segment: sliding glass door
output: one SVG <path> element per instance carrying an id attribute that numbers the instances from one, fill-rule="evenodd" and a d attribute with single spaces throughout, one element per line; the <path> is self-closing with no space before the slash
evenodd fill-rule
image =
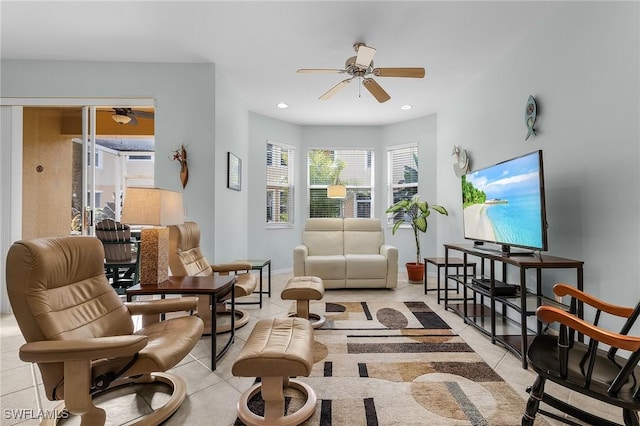
<path id="1" fill-rule="evenodd" d="M 97 221 L 107 218 L 119 220 L 123 194 L 126 186 L 153 186 L 154 154 L 153 108 L 147 107 L 140 111 L 129 108 L 117 109 L 111 106 L 38 106 L 23 108 L 23 167 L 22 238 L 69 235 L 94 235 L 94 226 Z M 126 122 L 113 118 L 122 110 L 129 114 L 133 111 L 139 115 Z"/>

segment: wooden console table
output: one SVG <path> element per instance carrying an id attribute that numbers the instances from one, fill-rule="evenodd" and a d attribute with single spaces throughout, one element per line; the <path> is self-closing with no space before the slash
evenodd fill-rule
<path id="1" fill-rule="evenodd" d="M 537 331 L 528 330 L 526 317 L 535 315 L 535 310 L 543 304 L 566 308 L 552 297 L 543 296 L 542 285 L 542 271 L 546 269 L 576 269 L 576 288 L 583 291 L 583 262 L 581 261 L 540 254 L 528 255 L 506 254 L 474 247 L 470 244 L 445 244 L 445 271 L 450 266 L 457 266 L 453 261 L 450 265 L 450 252 L 463 253 L 463 265 L 470 265 L 468 255 L 478 259 L 480 264 L 480 276 L 469 275 L 465 266 L 462 275 L 445 275 L 445 288 L 447 288 L 447 280 L 451 280 L 463 286 L 463 296 L 453 304 L 449 304 L 448 291 L 444 295 L 444 306 L 462 316 L 466 323 L 474 326 L 491 338 L 492 343 L 500 342 L 508 349 L 521 357 L 522 367 L 526 369 L 528 365 L 526 355 L 530 341 L 537 334 L 542 333 L 542 323 L 537 321 Z M 507 265 L 519 268 L 519 282 L 512 284 L 507 283 Z M 535 287 L 530 288 L 527 284 L 527 270 L 535 270 L 536 278 Z M 501 279 L 496 278 L 496 263 L 501 264 Z M 578 303 L 578 317 L 583 318 L 583 304 Z M 508 308 L 516 313 L 516 320 L 507 316 Z M 501 305 L 501 313 L 496 313 L 496 304 Z M 490 306 L 485 306 L 484 297 L 488 297 Z M 485 263 L 489 264 L 488 274 L 485 273 Z M 512 333 L 508 327 L 514 328 L 518 330 Z M 477 303 L 477 295 L 480 295 L 481 302 Z M 501 321 L 497 330 L 496 319 Z"/>
<path id="2" fill-rule="evenodd" d="M 211 317 L 212 324 L 211 347 L 211 368 L 213 372 L 216 368 L 216 363 L 227 351 L 233 343 L 235 334 L 235 299 L 233 290 L 236 279 L 234 275 L 212 275 L 208 276 L 193 276 L 175 277 L 171 276 L 168 280 L 155 285 L 153 284 L 137 285 L 130 287 L 126 290 L 127 301 L 131 301 L 134 296 L 147 295 L 185 294 L 192 295 L 203 295 L 211 297 Z M 216 310 L 217 300 L 227 295 L 230 291 L 232 295 L 231 300 L 231 323 L 230 338 L 220 352 L 216 352 Z"/>

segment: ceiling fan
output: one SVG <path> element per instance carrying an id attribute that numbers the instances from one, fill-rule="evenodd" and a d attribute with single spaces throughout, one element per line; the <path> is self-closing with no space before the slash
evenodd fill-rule
<path id="1" fill-rule="evenodd" d="M 367 46 L 363 43 L 355 43 L 353 46 L 357 55 L 347 59 L 345 63 L 345 69 L 298 69 L 296 73 L 347 73 L 350 77 L 338 83 L 321 96 L 319 100 L 327 100 L 349 83 L 357 77 L 362 79 L 362 85 L 381 103 L 388 101 L 390 96 L 370 75 L 381 77 L 423 78 L 425 75 L 425 68 L 374 68 L 373 59 L 376 52 L 374 48 Z"/>
<path id="2" fill-rule="evenodd" d="M 138 110 L 134 110 L 131 108 L 113 108 L 114 113 L 112 115 L 113 120 L 120 124 L 136 125 L 138 122 L 136 117 L 138 117 L 150 119 L 154 119 L 154 113 L 145 111 Z"/>

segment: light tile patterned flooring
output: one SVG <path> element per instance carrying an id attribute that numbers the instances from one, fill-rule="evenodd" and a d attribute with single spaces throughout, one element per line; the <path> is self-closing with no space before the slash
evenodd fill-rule
<path id="1" fill-rule="evenodd" d="M 263 318 L 283 316 L 289 311 L 292 303 L 280 299 L 280 293 L 291 273 L 273 274 L 271 298 L 264 296 L 262 310 L 256 305 L 239 306 L 251 314 L 250 323 L 236 332 L 235 342 L 229 351 L 219 362 L 215 372 L 210 372 L 210 337 L 203 337 L 188 357 L 171 370 L 184 378 L 187 383 L 188 393 L 187 399 L 176 413 L 166 421 L 165 425 L 190 425 L 225 426 L 234 424 L 236 417 L 236 404 L 241 393 L 250 387 L 255 379 L 231 376 L 231 367 L 256 321 Z M 436 312 L 500 375 L 523 397 L 523 410 L 527 396 L 525 389 L 532 384 L 535 376 L 531 370 L 523 370 L 519 359 L 500 345 L 493 345 L 488 338 L 473 327 L 467 325 L 455 314 L 444 310 L 442 305 L 437 304 L 435 290 L 424 295 L 422 284 L 409 284 L 401 272 L 397 290 L 327 290 L 323 301 L 368 301 L 385 300 L 408 301 L 423 300 Z M 17 349 L 24 341 L 12 315 L 0 315 L 0 389 L 1 425 L 37 425 L 35 420 L 25 418 L 38 414 L 30 364 L 19 361 Z M 136 418 L 146 408 L 135 395 L 123 391 L 123 395 L 115 399 L 111 398 L 102 405 L 107 411 L 107 424 L 127 424 Z M 561 398 L 568 399 L 578 406 L 602 407 L 600 413 L 620 423 L 620 416 L 607 407 L 560 388 L 554 387 L 554 394 Z M 42 410 L 51 410 L 56 406 L 42 395 Z M 162 398 L 151 399 L 150 392 L 146 397 L 154 407 L 162 403 Z M 79 424 L 78 418 L 72 418 L 64 424 Z M 430 288 L 435 288 L 435 278 L 430 277 Z M 520 425 L 520 419 L 514 419 L 513 425 Z M 560 425 L 558 421 L 548 420 L 553 425 Z M 218 339 L 227 339 L 226 334 Z"/>

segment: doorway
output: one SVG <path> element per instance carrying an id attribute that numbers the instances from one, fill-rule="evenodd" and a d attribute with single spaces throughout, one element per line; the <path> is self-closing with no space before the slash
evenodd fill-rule
<path id="1" fill-rule="evenodd" d="M 108 217 L 119 221 L 123 193 L 126 186 L 154 186 L 154 111 L 152 107 L 136 107 L 118 108 L 110 106 L 34 106 L 23 108 L 22 215 L 22 238 L 32 238 L 73 234 L 93 236 L 93 223 Z M 132 118 L 123 120 L 130 113 Z"/>

